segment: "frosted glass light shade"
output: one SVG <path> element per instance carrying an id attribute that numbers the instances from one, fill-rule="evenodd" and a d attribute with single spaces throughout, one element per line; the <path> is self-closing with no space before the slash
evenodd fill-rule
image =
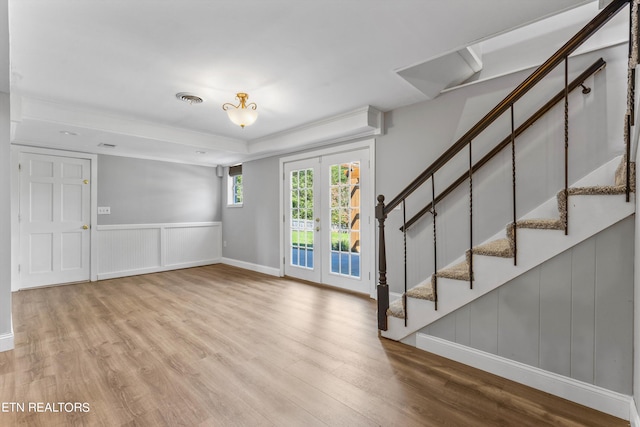
<path id="1" fill-rule="evenodd" d="M 241 106 L 237 108 L 230 108 L 226 110 L 229 118 L 233 123 L 243 128 L 252 124 L 256 121 L 258 114 L 257 110 L 251 107 L 251 106 L 243 108 Z"/>

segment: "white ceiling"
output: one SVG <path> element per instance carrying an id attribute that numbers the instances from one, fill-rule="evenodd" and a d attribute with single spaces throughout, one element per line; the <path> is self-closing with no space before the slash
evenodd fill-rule
<path id="1" fill-rule="evenodd" d="M 459 49 L 505 31 L 591 1 L 587 0 L 356 0 L 325 1 L 293 0 L 207 0 L 9 0 L 9 14 L 13 142 L 92 152 L 145 157 L 204 164 L 229 164 L 274 152 L 300 148 L 314 139 L 308 135 L 314 123 L 370 106 L 382 112 L 426 100 L 426 96 L 401 78 L 396 71 Z M 259 117 L 255 125 L 242 129 L 230 123 L 220 105 L 234 101 L 235 92 L 249 92 L 250 101 L 258 103 Z M 206 99 L 201 105 L 189 105 L 175 99 L 177 92 L 192 92 Z M 116 144 L 113 150 L 98 147 L 99 143 Z M 64 129 L 78 134 L 74 136 L 60 134 Z"/>

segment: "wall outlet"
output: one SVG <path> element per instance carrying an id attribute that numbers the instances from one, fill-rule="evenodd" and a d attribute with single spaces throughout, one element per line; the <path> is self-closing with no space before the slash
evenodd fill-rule
<path id="1" fill-rule="evenodd" d="M 110 211 L 110 207 L 98 207 L 97 214 L 100 215 L 107 215 L 111 213 Z"/>

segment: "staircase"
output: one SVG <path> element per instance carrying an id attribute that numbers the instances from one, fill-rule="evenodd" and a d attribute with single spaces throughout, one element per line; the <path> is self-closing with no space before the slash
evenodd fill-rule
<path id="1" fill-rule="evenodd" d="M 405 297 L 391 303 L 386 313 L 388 317 L 388 329 L 381 332 L 382 336 L 395 340 L 400 340 L 561 253 L 627 217 L 635 212 L 635 203 L 626 201 L 625 169 L 627 161 L 621 156 L 610 161 L 576 183 L 568 189 L 568 203 L 564 190 L 518 220 L 514 229 L 513 223 L 508 224 L 505 231 L 468 251 L 465 255 L 428 278 L 422 283 L 408 290 Z M 635 191 L 635 164 L 631 163 L 631 191 Z M 438 287 L 438 309 L 435 311 L 435 301 L 434 285 L 437 277 Z M 571 221 L 569 234 L 564 234 L 567 214 Z M 516 233 L 517 233 L 518 254 L 517 265 L 514 264 Z M 471 274 L 471 264 L 473 264 L 473 288 L 469 289 Z"/>
<path id="2" fill-rule="evenodd" d="M 638 62 L 638 12 L 640 0 L 614 0 L 577 34 L 533 73 L 435 161 L 401 192 L 386 205 L 384 196 L 379 196 L 376 214 L 379 224 L 379 242 L 378 327 L 383 337 L 395 340 L 405 339 L 431 323 L 467 304 L 627 217 L 635 212 L 635 165 L 631 160 L 631 132 L 634 116 L 635 69 Z M 569 186 L 567 169 L 569 148 L 568 133 L 568 99 L 570 91 L 584 82 L 586 71 L 573 82 L 568 82 L 568 57 L 576 49 L 629 3 L 630 9 L 631 20 L 628 80 L 629 87 L 625 120 L 625 154 L 613 159 Z M 406 230 L 425 214 L 432 214 L 434 234 L 434 265 L 438 266 L 436 224 L 438 203 L 465 181 L 469 188 L 470 226 L 469 249 L 458 259 L 443 268 L 437 268 L 435 273 L 413 288 L 407 289 L 406 282 L 402 297 L 390 303 L 389 298 L 385 236 L 385 221 L 389 213 L 398 206 L 404 207 L 407 198 L 426 183 L 430 184 L 432 196 L 429 204 L 403 225 L 405 244 L 405 279 L 406 275 Z M 550 72 L 562 64 L 565 69 L 565 89 L 550 101 L 547 106 L 565 100 L 565 184 L 556 195 L 525 215 L 516 217 L 516 199 L 527 195 L 516 195 L 515 139 L 548 110 L 545 106 L 517 129 L 514 125 L 513 105 Z M 479 244 L 473 243 L 473 178 L 476 171 L 502 150 L 509 147 L 512 151 L 513 185 L 513 218 L 500 233 Z M 473 140 L 500 117 L 511 112 L 511 134 L 478 163 L 472 163 L 471 148 Z M 469 168 L 460 178 L 439 195 L 435 193 L 435 174 L 465 148 L 469 150 Z"/>

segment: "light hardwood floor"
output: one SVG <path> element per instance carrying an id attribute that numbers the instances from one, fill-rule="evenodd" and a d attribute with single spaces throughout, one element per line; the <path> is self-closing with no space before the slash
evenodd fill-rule
<path id="1" fill-rule="evenodd" d="M 0 354 L 0 401 L 9 402 L 88 402 L 91 411 L 83 413 L 0 412 L 0 425 L 193 426 L 527 426 L 553 425 L 624 426 L 628 423 L 471 368 L 377 336 L 375 302 L 360 296 L 220 265 L 141 276 L 18 292 L 13 295 L 15 350 Z"/>

